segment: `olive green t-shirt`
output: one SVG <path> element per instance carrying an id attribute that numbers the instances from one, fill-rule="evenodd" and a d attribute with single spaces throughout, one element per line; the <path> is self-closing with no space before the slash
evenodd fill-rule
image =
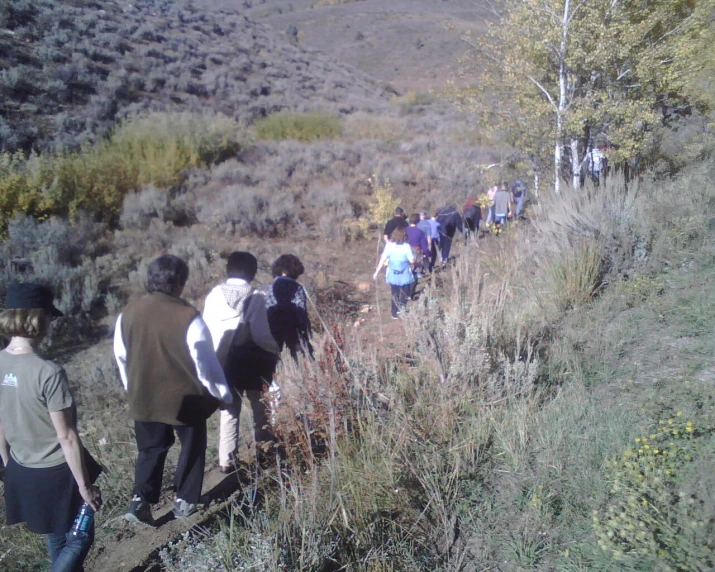
<path id="1" fill-rule="evenodd" d="M 58 440 L 56 432 L 49 413 L 72 408 L 74 417 L 74 403 L 63 368 L 35 354 L 13 355 L 3 350 L 0 354 L 0 420 L 14 460 L 21 465 L 28 467 L 41 468 L 56 466 L 66 461 Z"/>

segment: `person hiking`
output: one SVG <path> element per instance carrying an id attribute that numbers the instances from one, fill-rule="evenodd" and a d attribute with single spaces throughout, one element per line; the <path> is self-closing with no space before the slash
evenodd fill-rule
<path id="1" fill-rule="evenodd" d="M 387 261 L 386 281 L 391 286 L 391 314 L 393 319 L 398 319 L 412 293 L 412 285 L 414 281 L 412 266 L 415 261 L 413 250 L 407 242 L 406 232 L 404 228 L 396 228 L 390 237 L 390 241 L 386 244 L 372 279 L 376 280 L 381 269 Z"/>
<path id="2" fill-rule="evenodd" d="M 264 396 L 272 380 L 278 358 L 279 346 L 271 332 L 264 294 L 251 286 L 258 269 L 257 259 L 251 253 L 238 251 L 229 256 L 226 267 L 227 281 L 211 290 L 206 299 L 203 316 L 211 333 L 216 354 L 222 366 L 233 396 L 233 402 L 220 411 L 219 446 L 219 470 L 226 475 L 235 469 L 238 449 L 239 420 L 243 399 L 247 399 L 252 409 L 257 464 L 262 465 L 267 461 L 275 445 L 275 439 L 269 421 L 269 409 Z"/>
<path id="3" fill-rule="evenodd" d="M 438 210 L 435 216 L 435 220 L 441 225 L 440 239 L 442 263 L 444 265 L 448 264 L 453 239 L 457 231 L 463 232 L 463 220 L 455 205 L 451 204 L 443 207 Z"/>
<path id="4" fill-rule="evenodd" d="M 409 217 L 409 226 L 405 230 L 407 241 L 413 250 L 415 261 L 413 265 L 413 269 L 415 280 L 413 283 L 413 290 L 410 297 L 414 297 L 415 291 L 424 267 L 424 257 L 429 251 L 429 247 L 427 237 L 423 231 L 417 226 L 420 221 L 419 214 L 414 214 Z"/>
<path id="5" fill-rule="evenodd" d="M 196 512 L 200 499 L 204 475 L 207 440 L 206 420 L 223 401 L 224 407 L 234 401 L 216 354 L 209 329 L 198 311 L 181 297 L 190 270 L 184 261 L 174 255 L 162 255 L 148 265 L 147 294 L 130 302 L 117 319 L 114 336 L 114 351 L 122 382 L 128 394 L 129 416 L 133 419 L 138 452 L 136 461 L 132 499 L 124 518 L 131 523 L 152 524 L 151 504 L 159 502 L 166 456 L 178 435 L 181 448 L 174 476 L 176 495 L 173 511 L 175 518 L 187 518 Z"/>
<path id="6" fill-rule="evenodd" d="M 514 211 L 513 202 L 513 195 L 508 191 L 508 182 L 503 182 L 499 189 L 494 196 L 494 223 L 501 227 L 505 227 L 509 216 L 513 216 Z"/>
<path id="7" fill-rule="evenodd" d="M 439 255 L 441 262 L 441 257 L 439 254 L 440 250 L 440 235 L 441 225 L 433 218 L 429 217 L 428 213 L 424 211 L 420 212 L 421 222 L 425 222 L 429 224 L 431 238 L 429 260 L 428 268 L 430 273 L 432 273 L 438 257 Z"/>
<path id="8" fill-rule="evenodd" d="M 404 209 L 401 207 L 397 207 L 394 212 L 394 216 L 386 223 L 383 232 L 383 238 L 385 243 L 389 242 L 393 231 L 397 228 L 404 228 L 409 225 L 405 219 Z"/>
<path id="9" fill-rule="evenodd" d="M 512 187 L 512 196 L 516 204 L 514 217 L 516 218 L 523 216 L 527 194 L 528 189 L 526 184 L 522 180 L 517 180 Z"/>
<path id="10" fill-rule="evenodd" d="M 495 183 L 487 192 L 487 197 L 490 202 L 488 209 L 486 222 L 487 224 L 495 222 L 494 211 L 494 199 L 499 187 Z"/>
<path id="11" fill-rule="evenodd" d="M 426 219 L 427 214 L 425 211 L 421 211 L 418 215 L 419 220 L 416 225 L 425 235 L 427 240 L 428 250 L 424 252 L 423 269 L 430 272 L 433 265 L 430 265 L 430 262 L 433 248 L 432 227 L 429 220 Z"/>
<path id="12" fill-rule="evenodd" d="M 64 368 L 38 355 L 37 347 L 46 335 L 51 321 L 62 314 L 53 304 L 53 293 L 42 285 L 25 283 L 9 285 L 5 300 L 5 310 L 0 313 L 0 334 L 9 338 L 9 343 L 0 353 L 0 453 L 5 469 L 3 473 L 6 521 L 7 525 L 22 523 L 33 533 L 45 535 L 53 571 L 67 571 L 80 570 L 94 540 L 94 523 L 92 518 L 85 530 L 69 533 L 84 501 L 95 512 L 102 506 L 101 491 L 93 484 L 102 469 L 83 446 L 76 425 L 76 408 Z"/>
<path id="13" fill-rule="evenodd" d="M 468 241 L 470 237 L 476 238 L 479 229 L 481 218 L 481 207 L 476 203 L 476 199 L 472 198 L 465 204 L 464 216 L 465 236 Z"/>
<path id="14" fill-rule="evenodd" d="M 311 324 L 307 309 L 307 295 L 303 286 L 296 281 L 304 272 L 304 267 L 299 258 L 291 254 L 283 254 L 276 259 L 271 268 L 274 280 L 265 290 L 268 320 L 271 332 L 279 347 L 280 352 L 287 346 L 292 356 L 296 360 L 299 353 L 313 355 L 313 348 L 310 342 Z"/>

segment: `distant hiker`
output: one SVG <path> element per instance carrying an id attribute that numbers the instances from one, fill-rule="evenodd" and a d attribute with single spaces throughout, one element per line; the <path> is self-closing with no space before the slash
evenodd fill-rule
<path id="1" fill-rule="evenodd" d="M 226 268 L 227 280 L 212 290 L 206 298 L 203 316 L 211 332 L 214 347 L 233 395 L 233 402 L 220 411 L 219 450 L 220 471 L 225 474 L 233 472 L 237 460 L 239 421 L 243 399 L 247 399 L 252 409 L 257 462 L 262 465 L 268 458 L 275 444 L 275 439 L 269 423 L 269 409 L 264 397 L 272 380 L 278 358 L 278 344 L 272 335 L 268 321 L 265 295 L 251 286 L 258 268 L 257 258 L 247 252 L 232 252 L 228 259 Z"/>
<path id="2" fill-rule="evenodd" d="M 271 332 L 277 343 L 281 352 L 287 346 L 293 358 L 297 358 L 298 353 L 303 354 L 307 353 L 312 356 L 313 348 L 310 342 L 311 325 L 307 309 L 307 295 L 303 286 L 296 281 L 304 272 L 304 267 L 299 258 L 292 254 L 283 254 L 276 259 L 271 268 L 274 281 L 265 290 L 268 320 Z"/>
<path id="3" fill-rule="evenodd" d="M 442 264 L 448 264 L 453 238 L 458 230 L 463 233 L 463 223 L 462 218 L 454 204 L 442 207 L 438 210 L 435 216 L 436 221 L 441 225 L 440 240 L 441 248 Z"/>
<path id="4" fill-rule="evenodd" d="M 389 242 L 393 231 L 398 228 L 405 228 L 409 225 L 405 219 L 404 209 L 401 207 L 397 207 L 394 212 L 394 216 L 386 223 L 383 232 L 383 238 L 386 244 Z"/>
<path id="5" fill-rule="evenodd" d="M 487 218 L 486 223 L 495 223 L 494 210 L 494 199 L 499 187 L 495 183 L 487 192 L 487 197 L 490 201 L 490 205 L 488 209 Z"/>
<path id="6" fill-rule="evenodd" d="M 52 320 L 62 314 L 53 304 L 53 293 L 44 286 L 26 283 L 9 285 L 5 300 L 5 309 L 0 315 L 0 335 L 11 339 L 0 355 L 0 453 L 4 466 L 4 488 L 6 525 L 24 523 L 31 532 L 45 535 L 53 571 L 67 571 L 80 570 L 94 540 L 94 522 L 91 518 L 85 531 L 69 534 L 83 501 L 90 506 L 89 512 L 98 511 L 102 504 L 100 489 L 93 484 L 101 469 L 83 446 L 76 427 L 76 409 L 64 368 L 36 354 L 37 347 L 45 336 Z M 12 561 L 9 557 L 4 569 L 12 569 Z"/>
<path id="7" fill-rule="evenodd" d="M 601 149 L 597 147 L 591 149 L 587 156 L 588 160 L 588 170 L 595 184 L 599 184 L 602 176 L 606 172 L 607 164 L 607 160 L 605 155 Z"/>
<path id="8" fill-rule="evenodd" d="M 419 213 L 421 218 L 421 224 L 426 222 L 429 226 L 431 235 L 430 250 L 428 267 L 430 274 L 433 270 L 438 256 L 440 241 L 440 233 L 441 225 L 424 211 Z"/>
<path id="9" fill-rule="evenodd" d="M 151 262 L 148 268 L 148 294 L 129 303 L 117 319 L 114 337 L 114 352 L 123 384 L 128 393 L 129 416 L 133 419 L 138 450 L 132 500 L 124 518 L 130 522 L 152 524 L 151 504 L 159 503 L 165 459 L 177 435 L 181 443 L 181 449 L 174 476 L 176 495 L 173 512 L 176 518 L 186 518 L 195 512 L 200 499 L 204 474 L 207 439 L 206 420 L 221 402 L 229 405 L 233 399 L 214 349 L 210 331 L 197 309 L 180 298 L 189 274 L 186 263 L 174 255 L 163 255 Z"/>
<path id="10" fill-rule="evenodd" d="M 386 280 L 391 288 L 391 314 L 393 319 L 397 319 L 411 296 L 414 279 L 412 267 L 415 261 L 412 249 L 406 241 L 406 233 L 404 228 L 396 228 L 392 233 L 390 240 L 386 245 L 378 263 L 373 279 L 376 280 L 381 269 L 387 261 L 387 271 Z"/>
<path id="11" fill-rule="evenodd" d="M 503 182 L 499 189 L 494 196 L 494 223 L 502 227 L 505 226 L 508 218 L 514 212 L 513 201 L 513 195 L 508 191 L 508 182 Z"/>
<path id="12" fill-rule="evenodd" d="M 424 259 L 429 251 L 429 246 L 426 234 L 417 226 L 420 221 L 420 214 L 414 214 L 409 217 L 409 225 L 405 230 L 408 244 L 411 246 L 415 258 L 415 262 L 413 268 L 415 276 L 415 281 L 413 284 L 413 289 L 412 296 L 414 296 L 414 291 L 421 276 L 424 266 Z"/>
<path id="13" fill-rule="evenodd" d="M 528 189 L 526 184 L 522 180 L 517 180 L 512 187 L 512 195 L 514 200 L 516 204 L 515 211 L 515 218 L 519 218 L 523 215 L 527 194 Z"/>
<path id="14" fill-rule="evenodd" d="M 465 233 L 467 240 L 471 237 L 475 237 L 479 229 L 481 218 L 481 207 L 476 203 L 476 199 L 470 199 L 465 206 L 464 217 Z"/>

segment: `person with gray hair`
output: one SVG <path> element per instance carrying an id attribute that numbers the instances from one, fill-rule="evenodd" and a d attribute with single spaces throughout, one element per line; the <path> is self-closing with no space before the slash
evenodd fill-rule
<path id="1" fill-rule="evenodd" d="M 176 256 L 163 255 L 151 262 L 148 268 L 148 293 L 128 304 L 117 319 L 114 337 L 114 352 L 123 384 L 128 393 L 129 413 L 134 422 L 138 453 L 135 468 L 133 496 L 125 517 L 129 522 L 147 524 L 153 523 L 150 505 L 159 501 L 165 460 L 176 434 L 182 444 L 174 478 L 176 493 L 174 512 L 175 518 L 187 518 L 195 512 L 200 500 L 204 474 L 207 439 L 206 421 L 220 403 L 231 404 L 233 399 L 215 352 L 209 329 L 197 309 L 180 297 L 189 275 L 187 264 Z"/>

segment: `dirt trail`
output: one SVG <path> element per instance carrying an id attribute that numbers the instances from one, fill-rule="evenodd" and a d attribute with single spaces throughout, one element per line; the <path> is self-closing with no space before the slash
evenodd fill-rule
<path id="1" fill-rule="evenodd" d="M 124 520 L 121 515 L 104 523 L 99 532 L 101 540 L 97 541 L 85 563 L 85 570 L 103 572 L 153 570 L 161 570 L 157 559 L 159 551 L 168 544 L 177 540 L 185 533 L 196 527 L 209 524 L 228 510 L 230 505 L 241 493 L 241 485 L 236 475 L 223 475 L 214 467 L 205 474 L 202 493 L 212 499 L 211 505 L 187 519 L 177 520 L 172 516 L 173 501 L 169 497 L 151 508 L 155 521 L 155 527 L 132 524 Z"/>
<path id="2" fill-rule="evenodd" d="M 188 519 L 175 520 L 172 513 L 173 502 L 170 496 L 152 507 L 156 527 L 145 527 L 126 522 L 121 515 L 103 523 L 94 546 L 85 564 L 86 569 L 91 572 L 114 572 L 160 570 L 159 552 L 170 543 L 180 540 L 185 533 L 197 527 L 210 524 L 230 511 L 230 505 L 242 495 L 242 485 L 236 475 L 223 476 L 216 468 L 211 468 L 204 476 L 203 494 L 214 500 L 209 506 Z M 343 327 L 354 332 L 361 343 L 376 346 L 380 355 L 384 357 L 395 357 L 407 351 L 409 343 L 405 338 L 402 322 L 390 318 L 390 292 L 382 272 L 376 282 L 371 279 L 374 271 L 375 246 L 371 242 L 353 246 L 341 255 L 327 261 L 331 279 L 349 284 L 355 300 L 363 309 L 353 318 L 343 323 Z M 457 255 L 462 248 L 457 247 Z M 378 312 L 377 301 L 381 305 Z"/>

